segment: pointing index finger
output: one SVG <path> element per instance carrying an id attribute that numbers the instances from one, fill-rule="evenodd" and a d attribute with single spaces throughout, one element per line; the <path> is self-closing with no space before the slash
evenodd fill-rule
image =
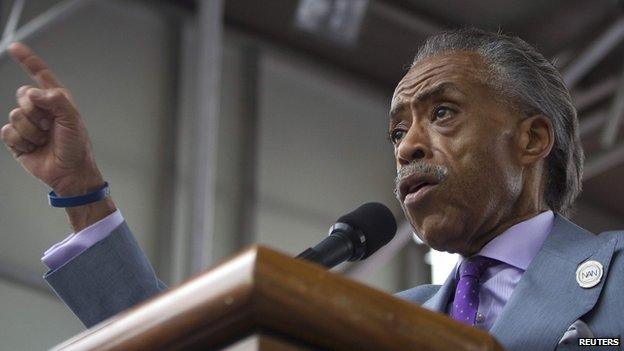
<path id="1" fill-rule="evenodd" d="M 14 42 L 8 48 L 10 54 L 42 88 L 46 89 L 51 88 L 63 88 L 63 86 L 43 60 L 39 57 L 27 46 L 21 43 Z"/>

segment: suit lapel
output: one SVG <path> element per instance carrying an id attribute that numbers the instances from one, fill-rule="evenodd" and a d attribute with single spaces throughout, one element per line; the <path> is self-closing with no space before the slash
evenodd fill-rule
<path id="1" fill-rule="evenodd" d="M 556 215 L 552 230 L 542 247 L 525 272 L 510 298 L 490 331 L 507 350 L 553 350 L 569 326 L 589 311 L 595 304 L 604 284 L 615 245 L 615 240 L 607 241 L 575 225 L 559 215 Z M 603 276 L 599 284 L 589 289 L 581 288 L 576 281 L 576 270 L 579 264 L 589 259 L 599 261 L 603 266 Z"/>
<path id="2" fill-rule="evenodd" d="M 445 282 L 432 297 L 423 303 L 422 306 L 433 311 L 442 313 L 446 313 L 447 306 L 450 299 L 455 290 L 456 284 L 456 274 L 458 267 L 456 266 L 451 273 L 447 278 Z"/>

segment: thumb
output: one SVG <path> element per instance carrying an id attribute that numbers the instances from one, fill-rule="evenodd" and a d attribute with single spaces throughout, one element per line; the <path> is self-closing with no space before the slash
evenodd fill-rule
<path id="1" fill-rule="evenodd" d="M 51 113 L 56 118 L 70 122 L 75 122 L 78 118 L 78 112 L 68 98 L 63 92 L 62 89 L 44 89 L 32 88 L 28 90 L 27 95 L 34 105 L 43 110 Z"/>

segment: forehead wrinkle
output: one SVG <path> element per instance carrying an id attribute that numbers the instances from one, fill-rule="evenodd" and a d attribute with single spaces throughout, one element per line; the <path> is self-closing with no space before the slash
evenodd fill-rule
<path id="1" fill-rule="evenodd" d="M 396 98 L 403 98 L 411 102 L 413 96 L 420 90 L 422 90 L 435 83 L 430 82 L 431 79 L 440 76 L 440 80 L 447 80 L 456 76 L 455 72 L 461 72 L 470 71 L 472 74 L 472 69 L 464 67 L 456 67 L 456 64 L 445 64 L 443 62 L 431 67 L 425 67 L 425 69 L 417 74 L 407 74 L 403 81 L 400 82 L 394 94 Z M 426 96 L 422 92 L 418 96 L 422 95 L 420 100 L 423 100 Z M 440 83 L 436 84 L 437 86 L 443 83 Z"/>
<path id="2" fill-rule="evenodd" d="M 408 77 L 401 82 L 395 91 L 390 113 L 391 120 L 397 118 L 397 114 L 405 110 L 406 106 L 412 101 L 412 97 L 416 92 L 421 84 L 435 75 L 434 69 L 428 69 L 424 74 L 413 77 Z"/>
<path id="3" fill-rule="evenodd" d="M 399 114 L 405 110 L 408 104 L 412 105 L 420 103 L 434 97 L 442 95 L 446 92 L 450 90 L 454 91 L 464 96 L 465 96 L 464 92 L 455 84 L 447 81 L 439 83 L 432 87 L 420 92 L 415 96 L 411 98 L 404 99 L 404 97 L 398 96 L 399 99 L 404 101 L 397 102 L 391 110 L 390 113 L 390 119 L 392 120 L 397 119 Z"/>
<path id="4" fill-rule="evenodd" d="M 481 61 L 474 62 L 474 58 L 462 58 L 459 60 L 455 57 L 444 56 L 438 57 L 434 64 L 431 65 L 422 61 L 413 65 L 411 69 L 399 84 L 395 90 L 391 105 L 390 116 L 390 121 L 398 119 L 398 114 L 404 111 L 407 105 L 411 105 L 422 101 L 431 96 L 432 92 L 442 84 L 448 83 L 448 87 L 458 92 L 464 96 L 467 96 L 459 87 L 448 80 L 458 79 L 457 75 L 462 76 L 467 74 L 470 81 L 476 80 L 483 84 L 480 78 L 483 69 Z M 438 83 L 431 89 L 423 90 L 433 84 L 431 80 L 436 78 L 436 76 L 440 76 L 439 80 L 445 80 L 446 82 Z M 431 58 L 424 60 L 431 60 Z M 417 94 L 416 98 L 413 96 Z"/>
<path id="5" fill-rule="evenodd" d="M 436 75 L 435 71 L 444 68 L 442 67 L 434 67 L 428 69 L 420 74 L 414 77 L 407 76 L 399 85 L 395 93 L 396 96 L 405 95 L 413 95 L 420 85 Z"/>
<path id="6" fill-rule="evenodd" d="M 415 101 L 421 102 L 435 96 L 443 95 L 447 91 L 452 90 L 462 95 L 465 95 L 461 89 L 455 84 L 451 82 L 442 82 L 437 84 L 431 88 L 424 91 L 420 93 L 416 96 L 414 98 Z"/>

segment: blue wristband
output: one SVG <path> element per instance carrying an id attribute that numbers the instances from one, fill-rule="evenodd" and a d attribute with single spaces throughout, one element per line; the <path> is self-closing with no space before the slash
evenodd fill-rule
<path id="1" fill-rule="evenodd" d="M 49 200 L 49 204 L 53 207 L 61 207 L 63 208 L 80 206 L 99 201 L 105 198 L 110 195 L 109 187 L 107 182 L 105 182 L 103 187 L 96 191 L 86 194 L 78 196 L 70 197 L 58 197 L 54 191 L 51 191 L 48 195 Z"/>

